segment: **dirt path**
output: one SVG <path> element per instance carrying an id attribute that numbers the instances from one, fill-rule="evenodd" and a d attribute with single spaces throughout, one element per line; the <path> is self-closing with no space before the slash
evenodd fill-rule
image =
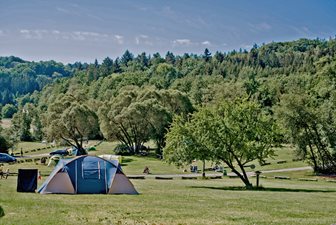
<path id="1" fill-rule="evenodd" d="M 153 174 L 143 175 L 146 177 L 150 178 L 161 177 L 166 178 L 171 177 L 175 178 L 184 177 L 199 177 L 203 175 L 200 173 L 194 173 L 192 174 L 167 174 L 161 175 L 157 174 Z M 273 173 L 280 172 L 297 171 L 308 170 L 312 170 L 312 167 L 308 166 L 306 167 L 289 168 L 273 170 L 268 170 L 260 171 L 263 173 Z M 211 172 L 213 173 L 206 173 L 207 178 L 208 177 L 220 176 L 224 173 L 219 173 L 218 171 L 217 173 Z M 247 175 L 250 176 L 255 175 L 255 172 L 247 172 Z M 232 173 L 228 173 L 228 176 L 236 176 L 236 174 Z M 141 175 L 127 175 L 130 177 L 135 176 L 133 177 L 139 176 L 143 176 Z"/>

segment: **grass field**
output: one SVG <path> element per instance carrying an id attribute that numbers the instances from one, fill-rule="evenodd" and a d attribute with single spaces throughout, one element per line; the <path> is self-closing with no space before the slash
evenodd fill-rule
<path id="1" fill-rule="evenodd" d="M 6 180 L 0 178 L 0 206 L 5 210 L 5 216 L 0 218 L 0 224 L 335 224 L 336 198 L 336 182 L 327 182 L 328 178 L 316 177 L 311 171 L 295 171 L 261 174 L 268 177 L 260 180 L 263 190 L 244 190 L 242 182 L 238 179 L 226 178 L 215 180 L 210 179 L 184 180 L 177 178 L 170 180 L 157 180 L 151 177 L 144 180 L 131 180 L 141 195 L 136 196 L 120 195 L 45 195 L 16 192 L 16 176 L 11 176 Z M 165 163 L 153 156 L 148 157 L 131 156 L 124 157 L 123 168 L 126 174 L 142 174 L 144 166 L 148 166 L 153 174 L 182 174 L 183 170 Z M 278 156 L 273 159 L 267 159 L 272 164 L 262 167 L 256 164 L 256 169 L 275 169 L 308 166 L 303 162 L 292 162 L 292 149 L 288 145 L 278 150 Z M 24 163 L 3 166 L 13 172 L 20 168 L 38 168 L 43 176 L 43 180 L 39 182 L 39 186 L 53 169 L 37 162 L 26 162 Z M 97 146 L 97 150 L 89 153 L 94 155 L 111 154 L 116 143 L 105 142 Z M 21 143 L 22 148 L 37 148 L 39 144 Z M 276 180 L 273 176 L 290 176 L 291 180 Z M 317 179 L 319 181 L 302 181 L 298 178 Z M 45 149 L 32 154 L 48 153 L 49 149 Z M 251 178 L 251 182 L 255 184 L 255 178 Z M 98 142 L 92 142 L 87 145 L 93 145 Z M 278 165 L 279 161 L 287 161 Z"/>
<path id="2" fill-rule="evenodd" d="M 45 195 L 21 193 L 16 193 L 16 177 L 11 177 L 7 180 L 0 180 L 0 204 L 5 212 L 5 216 L 0 219 L 0 224 L 331 224 L 336 223 L 335 213 L 336 209 L 336 184 L 324 182 L 313 182 L 283 181 L 264 179 L 260 182 L 266 189 L 261 191 L 250 191 L 242 190 L 240 181 L 236 179 L 208 180 L 156 180 L 152 179 L 140 180 L 131 180 L 141 194 L 137 196 L 119 195 Z"/>

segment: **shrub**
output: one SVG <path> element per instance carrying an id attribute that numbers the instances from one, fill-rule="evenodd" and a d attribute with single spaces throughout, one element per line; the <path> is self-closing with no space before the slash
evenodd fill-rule
<path id="1" fill-rule="evenodd" d="M 115 154 L 120 155 L 126 156 L 131 154 L 129 153 L 131 152 L 129 148 L 129 147 L 124 144 L 118 144 L 115 148 L 114 150 Z"/>
<path id="2" fill-rule="evenodd" d="M 3 209 L 0 205 L 0 217 L 3 217 L 5 214 Z"/>
<path id="3" fill-rule="evenodd" d="M 17 112 L 17 108 L 13 105 L 11 104 L 6 104 L 2 109 L 2 114 L 3 118 L 12 118 L 15 113 Z"/>

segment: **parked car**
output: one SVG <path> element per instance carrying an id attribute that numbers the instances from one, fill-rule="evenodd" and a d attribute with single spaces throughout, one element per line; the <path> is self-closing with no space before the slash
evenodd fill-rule
<path id="1" fill-rule="evenodd" d="M 4 162 L 7 163 L 12 162 L 16 162 L 17 160 L 16 158 L 8 154 L 4 153 L 0 153 L 0 162 Z"/>
<path id="2" fill-rule="evenodd" d="M 53 151 L 49 153 L 51 156 L 54 155 L 60 155 L 65 156 L 69 155 L 69 152 L 66 150 L 57 150 Z"/>

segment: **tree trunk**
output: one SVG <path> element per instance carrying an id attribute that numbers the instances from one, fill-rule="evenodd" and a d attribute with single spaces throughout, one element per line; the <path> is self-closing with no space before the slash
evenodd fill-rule
<path id="1" fill-rule="evenodd" d="M 318 172 L 316 171 L 318 167 L 316 159 L 315 154 L 312 147 L 310 141 L 309 143 L 309 147 L 311 154 L 314 166 L 314 172 Z"/>
<path id="2" fill-rule="evenodd" d="M 202 172 L 202 178 L 205 178 L 205 160 L 202 160 L 203 165 Z"/>
<path id="3" fill-rule="evenodd" d="M 247 176 L 245 177 L 239 172 L 238 172 L 232 164 L 227 162 L 228 161 L 224 161 L 229 167 L 232 171 L 233 172 L 242 180 L 245 185 L 246 189 L 252 189 L 253 187 L 251 183 L 250 183 L 248 178 Z"/>
<path id="4" fill-rule="evenodd" d="M 243 165 L 238 157 L 232 152 L 232 154 L 238 164 L 238 165 L 241 170 L 243 174 L 242 176 L 236 169 L 235 171 L 240 174 L 241 178 L 243 181 L 247 189 L 251 189 L 252 188 L 252 184 L 249 181 L 248 177 L 246 173 Z"/>
<path id="5" fill-rule="evenodd" d="M 81 141 L 80 143 L 77 139 L 73 140 L 75 141 L 77 148 L 77 156 L 82 155 L 87 155 L 87 153 L 85 149 L 83 147 L 81 143 L 83 142 Z"/>
<path id="6" fill-rule="evenodd" d="M 232 173 L 233 172 L 237 175 L 238 175 L 245 185 L 246 189 L 252 189 L 253 186 L 252 185 L 249 181 L 249 180 L 246 176 L 246 178 L 234 168 L 230 168 L 232 169 Z"/>

